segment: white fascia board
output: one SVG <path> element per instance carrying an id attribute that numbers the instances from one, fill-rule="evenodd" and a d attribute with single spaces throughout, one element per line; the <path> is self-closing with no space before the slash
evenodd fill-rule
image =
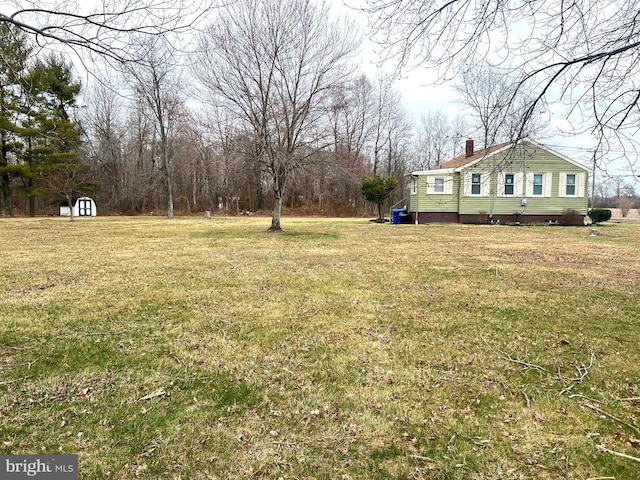
<path id="1" fill-rule="evenodd" d="M 453 168 L 450 168 L 446 169 L 436 169 L 420 171 L 412 172 L 411 175 L 414 176 L 423 176 L 427 175 L 432 176 L 437 176 L 448 175 L 454 173 L 459 170 Z"/>

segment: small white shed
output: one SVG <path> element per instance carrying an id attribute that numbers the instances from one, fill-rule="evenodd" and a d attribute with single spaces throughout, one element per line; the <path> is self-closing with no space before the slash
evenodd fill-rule
<path id="1" fill-rule="evenodd" d="M 82 197 L 77 199 L 73 207 L 73 211 L 74 217 L 89 216 L 97 216 L 97 211 L 95 201 L 89 197 Z M 71 216 L 70 206 L 66 205 L 61 205 L 59 212 L 60 216 Z"/>

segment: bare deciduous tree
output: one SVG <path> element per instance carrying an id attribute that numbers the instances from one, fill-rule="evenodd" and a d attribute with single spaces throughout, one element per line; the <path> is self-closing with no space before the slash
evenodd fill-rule
<path id="1" fill-rule="evenodd" d="M 459 135 L 445 113 L 440 111 L 431 111 L 422 114 L 417 125 L 416 138 L 414 142 L 415 153 L 413 161 L 411 166 L 411 170 L 427 170 L 438 166 L 454 156 L 454 152 L 457 145 L 466 134 L 466 125 L 457 125 L 461 129 Z"/>
<path id="2" fill-rule="evenodd" d="M 242 128 L 253 136 L 253 147 L 245 151 L 267 171 L 271 179 L 274 202 L 270 231 L 281 231 L 282 203 L 291 174 L 302 167 L 309 161 L 321 140 L 316 121 L 324 115 L 322 96 L 330 88 L 347 80 L 352 70 L 347 61 L 358 46 L 353 24 L 343 19 L 334 20 L 326 4 L 305 0 L 286 0 L 278 3 L 265 0 L 238 0 L 221 9 L 218 16 L 200 39 L 199 57 L 195 71 L 202 84 L 234 114 Z"/>
<path id="3" fill-rule="evenodd" d="M 441 81 L 453 78 L 461 71 L 478 64 L 480 59 L 490 58 L 510 65 L 517 81 L 512 96 L 526 92 L 531 98 L 520 117 L 520 125 L 525 126 L 529 116 L 534 115 L 541 101 L 566 103 L 575 130 L 596 134 L 606 146 L 605 138 L 610 137 L 628 144 L 632 143 L 640 117 L 640 88 L 637 83 L 640 72 L 640 57 L 637 53 L 640 46 L 640 3 L 636 0 L 578 0 L 570 2 L 559 0 L 483 0 L 424 1 L 420 0 L 367 0 L 365 11 L 369 13 L 371 28 L 384 51 L 386 59 L 394 58 L 400 67 L 419 65 L 435 68 Z"/>
<path id="4" fill-rule="evenodd" d="M 372 117 L 374 106 L 373 86 L 366 76 L 362 75 L 345 85 L 341 85 L 331 91 L 329 113 L 333 135 L 334 151 L 341 149 L 352 159 L 356 159 L 363 153 L 368 137 L 373 129 Z"/>
<path id="5" fill-rule="evenodd" d="M 143 46 L 146 51 L 144 66 L 136 66 L 125 71 L 134 81 L 133 87 L 135 91 L 145 103 L 153 121 L 152 125 L 157 136 L 157 149 L 162 179 L 166 189 L 167 209 L 167 218 L 173 218 L 174 212 L 173 178 L 174 170 L 174 141 L 177 134 L 180 119 L 184 112 L 184 101 L 181 96 L 184 84 L 174 70 L 172 59 L 174 54 L 170 46 L 159 38 L 151 42 L 146 42 Z"/>
<path id="6" fill-rule="evenodd" d="M 125 189 L 125 154 L 124 149 L 125 133 L 122 98 L 113 94 L 113 91 L 104 85 L 98 85 L 87 94 L 86 100 L 91 106 L 84 114 L 83 124 L 86 136 L 86 146 L 87 154 L 97 175 L 105 181 L 105 189 L 109 194 L 109 199 L 105 209 L 113 209 L 122 211 Z"/>
<path id="7" fill-rule="evenodd" d="M 371 146 L 373 157 L 373 176 L 378 175 L 384 149 L 388 146 L 389 137 L 387 131 L 391 127 L 392 121 L 396 111 L 401 108 L 401 98 L 398 92 L 393 89 L 393 80 L 390 76 L 380 73 L 377 77 L 374 84 L 374 91 L 375 99 L 373 117 L 373 126 L 371 138 Z"/>
<path id="8" fill-rule="evenodd" d="M 28 35 L 34 38 L 40 47 L 51 45 L 66 45 L 81 55 L 88 53 L 119 62 L 140 62 L 144 60 L 131 38 L 142 36 L 164 36 L 190 32 L 215 4 L 211 1 L 163 0 L 106 0 L 97 4 L 93 2 L 66 0 L 58 0 L 46 3 L 34 0 L 9 0 L 0 14 L 0 23 L 12 24 Z"/>
<path id="9" fill-rule="evenodd" d="M 330 160 L 320 163 L 314 176 L 314 197 L 317 197 L 319 207 L 325 206 L 325 199 L 329 199 L 335 207 L 344 201 L 346 195 L 350 207 L 355 208 L 360 196 L 359 187 L 361 179 L 366 175 L 363 156 L 373 125 L 372 119 L 374 98 L 373 93 L 373 85 L 364 74 L 349 82 L 331 89 L 326 101 L 327 105 L 326 110 L 332 134 L 332 140 Z"/>
<path id="10" fill-rule="evenodd" d="M 508 70 L 501 70 L 487 63 L 478 66 L 463 71 L 454 85 L 455 90 L 461 95 L 461 103 L 470 109 L 480 131 L 482 140 L 482 147 L 486 148 L 498 142 L 516 140 L 522 137 L 539 134 L 544 128 L 540 120 L 545 101 L 539 101 L 536 109 L 526 114 L 532 100 L 523 91 L 517 91 L 518 87 L 517 83 L 512 79 Z"/>
<path id="11" fill-rule="evenodd" d="M 636 202 L 636 198 L 631 196 L 624 196 L 619 198 L 616 205 L 621 211 L 622 216 L 626 218 L 628 216 L 629 212 L 634 206 Z"/>
<path id="12" fill-rule="evenodd" d="M 461 96 L 461 102 L 470 109 L 479 129 L 481 134 L 482 148 L 487 148 L 495 143 L 502 133 L 502 127 L 504 120 L 510 112 L 513 87 L 507 76 L 490 67 L 486 66 L 467 70 L 462 73 L 455 85 L 455 89 Z"/>

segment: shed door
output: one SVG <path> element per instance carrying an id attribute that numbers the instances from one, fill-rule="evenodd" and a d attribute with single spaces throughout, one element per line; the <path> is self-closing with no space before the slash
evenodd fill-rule
<path id="1" fill-rule="evenodd" d="M 92 203 L 90 199 L 82 199 L 78 200 L 78 212 L 79 216 L 91 216 L 92 214 Z"/>

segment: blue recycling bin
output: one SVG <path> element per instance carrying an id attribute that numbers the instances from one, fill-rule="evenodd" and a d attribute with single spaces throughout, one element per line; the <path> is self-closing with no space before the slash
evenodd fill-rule
<path id="1" fill-rule="evenodd" d="M 393 224 L 399 224 L 403 223 L 403 217 L 407 216 L 407 212 L 406 208 L 393 208 L 395 209 L 391 209 L 391 215 L 392 219 L 391 219 Z"/>

